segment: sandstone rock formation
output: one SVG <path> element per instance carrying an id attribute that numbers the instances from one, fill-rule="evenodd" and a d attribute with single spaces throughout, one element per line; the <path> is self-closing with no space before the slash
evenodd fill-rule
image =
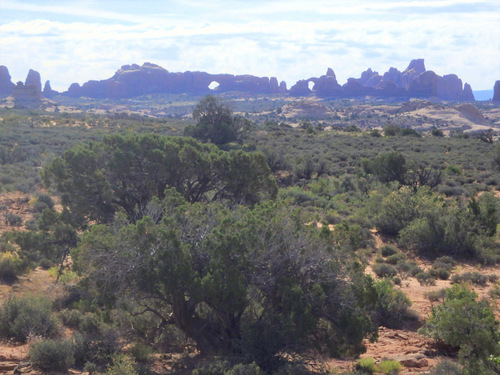
<path id="1" fill-rule="evenodd" d="M 326 75 L 318 78 L 313 77 L 306 80 L 299 80 L 290 90 L 290 95 L 297 96 L 307 96 L 313 93 L 320 97 L 359 97 L 367 96 L 384 97 L 407 98 L 411 97 L 422 98 L 431 98 L 452 101 L 473 101 L 474 97 L 470 85 L 466 84 L 462 87 L 462 82 L 454 73 L 442 77 L 431 71 L 427 71 L 423 59 L 416 59 L 411 61 L 407 68 L 402 73 L 396 68 L 392 67 L 382 76 L 370 69 L 363 72 L 360 78 L 351 78 L 342 86 L 338 85 L 333 69 L 329 68 Z M 315 82 L 312 92 L 308 87 L 309 82 Z"/>
<path id="2" fill-rule="evenodd" d="M 172 73 L 157 65 L 145 62 L 142 66 L 136 64 L 123 66 L 110 79 L 98 81 L 88 81 L 81 86 L 76 83 L 72 84 L 65 94 L 75 97 L 110 98 L 127 98 L 155 93 L 189 93 L 202 95 L 214 92 L 241 91 L 253 94 L 262 93 L 272 94 L 286 90 L 286 84 L 278 85 L 278 78 L 258 77 L 247 75 L 213 74 L 187 71 L 183 73 Z M 212 90 L 208 87 L 214 82 L 218 83 L 217 89 Z"/>
<path id="3" fill-rule="evenodd" d="M 11 82 L 11 77 L 7 68 L 7 67 L 3 66 L 0 66 L 0 98 L 3 98 L 9 96 L 15 86 L 15 84 Z"/>
<path id="4" fill-rule="evenodd" d="M 341 87 L 338 83 L 333 69 L 328 68 L 326 74 L 316 79 L 313 88 L 317 95 L 321 97 L 332 97 L 340 95 L 342 91 Z"/>
<path id="5" fill-rule="evenodd" d="M 462 101 L 474 101 L 475 99 L 471 86 L 467 83 L 465 83 L 461 98 L 459 99 Z"/>
<path id="6" fill-rule="evenodd" d="M 296 84 L 291 87 L 289 91 L 289 94 L 293 96 L 307 96 L 313 92 L 309 88 L 309 81 L 315 81 L 315 79 L 311 79 L 309 80 L 300 80 L 296 82 Z"/>
<path id="7" fill-rule="evenodd" d="M 343 86 L 339 84 L 333 70 L 329 67 L 325 75 L 299 80 L 288 90 L 285 82 L 278 83 L 277 77 L 259 77 L 248 75 L 214 74 L 195 71 L 171 72 L 155 64 L 145 63 L 141 66 L 135 64 L 122 66 L 111 78 L 99 81 L 91 80 L 83 84 L 73 83 L 64 94 L 74 97 L 109 98 L 127 98 L 156 93 L 185 93 L 199 95 L 236 91 L 251 94 L 288 94 L 296 97 L 314 95 L 325 98 L 364 97 L 369 96 L 385 98 L 407 99 L 412 97 L 419 98 L 433 98 L 433 100 L 460 101 L 473 101 L 474 97 L 469 84 L 462 85 L 462 80 L 453 73 L 442 77 L 431 71 L 427 71 L 423 59 L 416 59 L 411 61 L 407 68 L 402 72 L 393 67 L 382 75 L 370 69 L 363 72 L 360 78 L 349 78 Z M 46 92 L 48 97 L 55 94 L 48 85 Z M 37 81 L 34 74 L 33 81 Z"/>
<path id="8" fill-rule="evenodd" d="M 42 92 L 44 97 L 49 98 L 51 98 L 59 94 L 59 93 L 51 88 L 50 82 L 51 81 L 47 80 L 44 85 L 43 92 Z"/>
<path id="9" fill-rule="evenodd" d="M 500 103 L 500 80 L 499 80 L 495 82 L 494 88 L 494 92 L 492 100 L 493 102 L 497 102 Z"/>
<path id="10" fill-rule="evenodd" d="M 15 107 L 31 108 L 35 108 L 39 107 L 42 103 L 43 97 L 41 90 L 41 85 L 40 74 L 35 71 L 30 69 L 27 77 L 25 83 L 21 82 L 17 83 L 9 95 L 13 100 Z"/>
<path id="11" fill-rule="evenodd" d="M 37 92 L 41 94 L 41 88 L 42 90 L 41 82 L 41 78 L 39 72 L 30 69 L 27 76 L 25 83 L 25 87 L 32 86 L 33 86 L 36 91 Z"/>

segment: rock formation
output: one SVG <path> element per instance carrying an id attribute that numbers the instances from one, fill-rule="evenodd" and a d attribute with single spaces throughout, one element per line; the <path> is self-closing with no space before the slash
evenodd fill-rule
<path id="1" fill-rule="evenodd" d="M 8 97 L 14 88 L 15 84 L 11 82 L 11 77 L 7 68 L 7 67 L 3 66 L 0 66 L 0 98 Z"/>
<path id="2" fill-rule="evenodd" d="M 141 66 L 135 64 L 122 66 L 112 77 L 104 80 L 91 80 L 82 84 L 74 83 L 62 95 L 74 97 L 107 98 L 111 99 L 126 98 L 158 93 L 173 94 L 184 93 L 196 95 L 204 95 L 212 93 L 239 92 L 250 94 L 288 94 L 292 96 L 306 96 L 313 95 L 324 98 L 373 97 L 407 99 L 412 97 L 451 101 L 474 101 L 473 93 L 469 84 L 462 85 L 462 80 L 454 74 L 440 76 L 432 71 L 427 71 L 423 59 L 416 59 L 411 61 L 407 68 L 402 72 L 392 67 L 382 75 L 370 69 L 363 72 L 360 78 L 349 78 L 344 85 L 340 85 L 333 70 L 329 67 L 325 75 L 299 80 L 288 90 L 285 81 L 279 82 L 276 77 L 258 77 L 250 75 L 215 74 L 197 71 L 171 72 L 155 64 L 145 63 Z M 24 85 L 13 85 L 7 67 L 0 66 L 0 97 L 5 97 L 15 90 L 15 97 L 42 97 L 40 74 L 31 69 Z M 51 89 L 49 80 L 43 87 L 43 96 L 50 98 L 60 93 Z M 500 92 L 495 97 L 496 101 L 500 101 Z"/>
<path id="3" fill-rule="evenodd" d="M 464 86 L 461 98 L 459 99 L 462 101 L 474 101 L 475 99 L 471 86 L 467 83 L 465 83 Z"/>
<path id="4" fill-rule="evenodd" d="M 309 81 L 315 81 L 315 79 L 310 79 L 308 80 L 301 80 L 297 81 L 295 85 L 294 85 L 290 88 L 289 93 L 292 96 L 307 96 L 313 92 L 309 89 Z"/>
<path id="5" fill-rule="evenodd" d="M 35 108 L 39 107 L 42 103 L 43 97 L 41 90 L 41 85 L 40 74 L 35 71 L 30 69 L 27 77 L 25 83 L 21 82 L 18 82 L 10 93 L 9 97 L 12 97 L 15 107 L 31 108 Z"/>
<path id="6" fill-rule="evenodd" d="M 240 91 L 253 94 L 262 93 L 270 94 L 280 92 L 286 88 L 286 84 L 278 86 L 278 78 L 258 77 L 247 75 L 213 74 L 187 71 L 183 73 L 172 73 L 157 65 L 149 63 L 145 63 L 141 66 L 135 64 L 122 66 L 110 79 L 98 81 L 89 81 L 81 85 L 73 83 L 65 94 L 74 97 L 110 98 L 127 98 L 155 93 L 189 93 L 202 95 L 214 92 Z M 219 84 L 216 89 L 212 90 L 208 87 L 213 81 Z"/>
<path id="7" fill-rule="evenodd" d="M 500 80 L 499 80 L 495 82 L 494 88 L 494 92 L 492 100 L 494 102 L 500 103 Z"/>
<path id="8" fill-rule="evenodd" d="M 318 78 L 315 82 L 313 89 L 319 97 L 330 97 L 339 96 L 342 91 L 340 84 L 338 84 L 334 71 L 329 67 L 326 74 Z"/>
<path id="9" fill-rule="evenodd" d="M 41 93 L 42 88 L 41 83 L 41 78 L 39 72 L 30 69 L 27 76 L 25 83 L 25 87 L 32 86 L 33 86 L 37 93 Z"/>
<path id="10" fill-rule="evenodd" d="M 51 98 L 59 94 L 59 93 L 51 88 L 50 82 L 48 79 L 45 83 L 43 90 L 43 96 L 47 98 Z"/>
<path id="11" fill-rule="evenodd" d="M 474 97 L 470 85 L 466 84 L 462 87 L 462 82 L 454 73 L 442 77 L 431 71 L 427 71 L 423 59 L 416 59 L 411 61 L 408 67 L 402 73 L 396 68 L 392 67 L 382 76 L 370 69 L 363 72 L 360 78 L 351 78 L 342 86 L 338 85 L 333 69 L 329 68 L 326 75 L 317 78 L 313 77 L 306 80 L 300 80 L 291 88 L 289 94 L 293 96 L 307 96 L 313 93 L 320 97 L 360 97 L 367 96 L 405 98 L 413 97 L 422 98 L 431 98 L 452 101 L 473 101 Z M 308 86 L 309 82 L 315 82 L 312 92 Z"/>

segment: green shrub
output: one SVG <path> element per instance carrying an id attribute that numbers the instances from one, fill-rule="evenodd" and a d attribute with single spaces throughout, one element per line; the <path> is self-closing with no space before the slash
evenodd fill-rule
<path id="1" fill-rule="evenodd" d="M 222 361 L 218 360 L 210 363 L 200 368 L 196 369 L 191 373 L 194 375 L 263 375 L 264 373 L 258 365 L 254 362 L 250 364 L 244 364 L 240 363 L 233 366 L 227 361 Z M 297 366 L 286 366 L 279 370 L 277 374 L 284 375 L 295 375 L 306 374 L 306 373 L 298 371 L 299 367 Z"/>
<path id="2" fill-rule="evenodd" d="M 85 363 L 83 370 L 91 375 L 92 375 L 98 372 L 99 368 L 95 363 L 91 362 L 86 362 L 88 363 Z"/>
<path id="3" fill-rule="evenodd" d="M 381 253 L 383 257 L 387 257 L 396 254 L 398 251 L 396 247 L 391 245 L 383 245 L 380 249 Z"/>
<path id="4" fill-rule="evenodd" d="M 378 370 L 384 374 L 391 375 L 397 375 L 401 371 L 403 367 L 402 366 L 398 361 L 390 360 L 384 360 L 386 361 L 381 361 L 378 366 Z"/>
<path id="5" fill-rule="evenodd" d="M 18 275 L 25 271 L 26 265 L 19 256 L 15 253 L 9 252 L 0 253 L 0 280 L 8 284 L 12 283 L 17 280 Z"/>
<path id="6" fill-rule="evenodd" d="M 456 165 L 447 165 L 445 168 L 445 173 L 452 175 L 462 175 L 462 169 L 460 166 Z"/>
<path id="7" fill-rule="evenodd" d="M 358 360 L 355 366 L 356 370 L 366 374 L 373 374 L 376 370 L 375 358 L 363 358 L 359 360 Z"/>
<path id="8" fill-rule="evenodd" d="M 427 272 L 421 272 L 417 274 L 416 273 L 415 277 L 421 285 L 426 285 L 428 286 L 435 285 L 436 281 L 434 276 Z"/>
<path id="9" fill-rule="evenodd" d="M 427 298 L 432 302 L 436 302 L 444 299 L 444 298 L 446 294 L 446 289 L 443 288 L 436 291 L 433 291 L 426 293 L 426 298 Z"/>
<path id="10" fill-rule="evenodd" d="M 47 340 L 43 340 L 34 343 L 31 347 L 29 356 L 31 361 L 36 368 L 46 371 L 53 371 L 66 372 L 74 363 L 72 347 L 69 342 L 65 341 Z"/>
<path id="11" fill-rule="evenodd" d="M 264 373 L 258 365 L 254 362 L 250 364 L 238 364 L 228 371 L 223 374 L 225 375 L 264 375 Z"/>
<path id="12" fill-rule="evenodd" d="M 461 366 L 453 362 L 446 360 L 438 363 L 429 373 L 429 375 L 463 375 L 463 372 Z"/>
<path id="13" fill-rule="evenodd" d="M 496 283 L 496 284 L 492 286 L 489 292 L 490 297 L 493 298 L 499 298 L 500 296 L 500 284 Z"/>
<path id="14" fill-rule="evenodd" d="M 49 209 L 51 209 L 53 208 L 55 204 L 51 196 L 47 194 L 44 193 L 40 193 L 37 198 L 37 202 L 41 202 L 45 204 Z M 40 210 L 39 212 L 41 212 Z"/>
<path id="15" fill-rule="evenodd" d="M 22 226 L 23 222 L 22 217 L 16 214 L 11 213 L 7 213 L 5 216 L 6 224 L 12 226 L 18 227 Z"/>
<path id="16" fill-rule="evenodd" d="M 485 286 L 490 280 L 489 276 L 483 274 L 479 272 L 473 271 L 475 272 L 468 272 L 458 275 L 459 274 L 453 275 L 453 276 L 451 280 L 453 284 L 460 283 L 468 282 L 481 286 Z"/>
<path id="17" fill-rule="evenodd" d="M 448 256 L 442 256 L 437 258 L 436 258 L 434 262 L 433 263 L 432 268 L 438 269 L 441 268 L 450 271 L 452 270 L 456 263 L 454 259 L 452 257 Z"/>
<path id="18" fill-rule="evenodd" d="M 421 269 L 415 261 L 401 261 L 397 263 L 396 268 L 401 276 L 401 277 L 405 278 L 409 276 L 413 277 L 422 271 Z"/>
<path id="19" fill-rule="evenodd" d="M 231 367 L 230 363 L 227 361 L 217 360 L 205 365 L 202 367 L 195 369 L 192 371 L 192 375 L 221 375 L 226 373 Z"/>
<path id="20" fill-rule="evenodd" d="M 117 354 L 112 357 L 112 362 L 107 368 L 106 375 L 136 375 L 138 374 L 135 368 L 135 364 L 134 360 L 130 357 L 126 355 L 122 354 Z"/>
<path id="21" fill-rule="evenodd" d="M 397 273 L 397 272 L 396 268 L 392 265 L 385 263 L 377 263 L 372 265 L 372 268 L 375 274 L 379 277 L 394 277 Z"/>
<path id="22" fill-rule="evenodd" d="M 407 258 L 405 254 L 403 253 L 398 253 L 388 256 L 386 259 L 386 263 L 388 263 L 392 265 L 396 265 L 398 262 L 405 261 Z"/>
<path id="23" fill-rule="evenodd" d="M 480 363 L 487 364 L 487 360 L 490 355 L 497 355 L 500 351 L 497 344 L 500 340 L 500 334 L 498 330 L 498 323 L 495 318 L 494 312 L 487 300 L 477 300 L 477 294 L 470 290 L 464 285 L 456 284 L 446 291 L 446 295 L 443 303 L 433 308 L 431 316 L 427 320 L 426 324 L 418 332 L 458 350 L 459 358 L 462 364 L 470 365 Z"/>
<path id="24" fill-rule="evenodd" d="M 4 303 L 0 310 L 0 334 L 5 337 L 10 337 L 24 343 L 32 335 L 50 338 L 57 336 L 59 333 L 58 324 L 52 312 L 52 302 L 45 297 L 39 296 L 27 296 L 23 297 L 11 297 Z"/>
<path id="25" fill-rule="evenodd" d="M 119 351 L 120 347 L 118 340 L 118 336 L 115 330 L 108 328 L 95 335 L 91 335 L 76 333 L 72 338 L 72 344 L 74 351 L 75 365 L 79 368 L 83 367 L 88 362 L 92 362 L 101 367 L 106 366 L 111 360 L 114 355 Z"/>
<path id="26" fill-rule="evenodd" d="M 446 269 L 442 268 L 433 268 L 429 271 L 430 275 L 431 275 L 437 279 L 443 280 L 447 280 L 450 276 L 450 271 Z"/>
<path id="27" fill-rule="evenodd" d="M 389 280 L 383 280 L 376 283 L 375 287 L 378 296 L 378 300 L 376 310 L 376 315 L 375 319 L 379 324 L 389 328 L 395 328 L 400 327 L 402 323 L 410 317 L 409 310 L 408 310 L 411 305 L 411 301 L 401 290 L 394 288 L 394 287 Z"/>
<path id="28" fill-rule="evenodd" d="M 311 375 L 311 372 L 307 370 L 304 365 L 295 363 L 286 363 L 285 365 L 281 367 L 275 372 L 273 372 L 273 375 Z"/>
<path id="29" fill-rule="evenodd" d="M 151 359 L 152 349 L 148 346 L 140 343 L 136 343 L 130 350 L 130 354 L 132 355 L 136 362 L 141 363 L 148 363 Z"/>

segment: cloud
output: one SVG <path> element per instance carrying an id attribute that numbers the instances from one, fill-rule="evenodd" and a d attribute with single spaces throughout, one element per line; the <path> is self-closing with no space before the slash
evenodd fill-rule
<path id="1" fill-rule="evenodd" d="M 24 80 L 29 68 L 39 70 L 44 79 L 50 79 L 54 88 L 64 90 L 73 82 L 109 78 L 121 65 L 148 61 L 159 64 L 170 71 L 200 70 L 215 73 L 249 74 L 278 77 L 290 86 L 300 79 L 324 74 L 327 67 L 333 67 L 341 84 L 349 77 L 357 77 L 368 67 L 383 73 L 393 66 L 403 70 L 412 58 L 425 58 L 427 67 L 441 74 L 456 73 L 476 89 L 491 88 L 500 75 L 498 63 L 500 59 L 500 12 L 489 11 L 497 6 L 496 0 L 476 2 L 462 0 L 394 1 L 374 1 L 362 0 L 351 3 L 336 1 L 310 0 L 306 9 L 302 0 L 255 1 L 173 1 L 169 3 L 121 1 L 120 12 L 111 6 L 114 2 L 83 1 L 70 2 L 54 1 L 44 6 L 28 1 L 0 1 L 0 11 L 5 17 L 0 20 L 0 63 L 7 66 L 15 80 Z"/>

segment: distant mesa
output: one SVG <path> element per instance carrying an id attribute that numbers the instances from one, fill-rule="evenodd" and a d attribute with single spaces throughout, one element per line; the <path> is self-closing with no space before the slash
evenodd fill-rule
<path id="1" fill-rule="evenodd" d="M 494 92 L 492 100 L 493 102 L 500 103 L 500 80 L 497 80 L 495 83 L 494 88 Z"/>
<path id="2" fill-rule="evenodd" d="M 81 86 L 75 83 L 63 94 L 74 97 L 109 98 L 127 98 L 156 93 L 189 93 L 197 95 L 207 94 L 213 92 L 221 92 L 238 91 L 253 94 L 263 94 L 286 93 L 286 85 L 283 81 L 279 86 L 276 77 L 257 77 L 249 75 L 211 74 L 204 72 L 195 72 L 187 71 L 183 73 L 173 73 L 157 65 L 145 62 L 142 66 L 136 64 L 123 66 L 110 79 L 98 81 L 88 81 Z"/>
<path id="3" fill-rule="evenodd" d="M 238 92 L 246 95 L 265 94 L 278 94 L 296 97 L 343 98 L 369 97 L 378 98 L 394 98 L 404 100 L 411 98 L 462 102 L 475 101 L 471 86 L 467 83 L 463 84 L 461 79 L 455 74 L 440 76 L 434 72 L 426 70 L 424 59 L 414 59 L 403 72 L 392 66 L 387 72 L 381 74 L 371 69 L 362 72 L 360 78 L 349 78 L 343 86 L 338 82 L 334 70 L 328 67 L 325 75 L 299 80 L 288 90 L 286 82 L 280 81 L 275 77 L 259 77 L 251 75 L 214 74 L 199 71 L 171 72 L 155 64 L 145 63 L 141 66 L 135 64 L 122 66 L 112 77 L 104 80 L 91 80 L 82 84 L 73 83 L 62 95 L 78 98 L 81 97 L 115 99 L 128 98 L 152 94 L 182 94 L 203 95 L 213 93 Z M 25 102 L 32 105 L 43 98 L 52 98 L 60 93 L 51 88 L 50 81 L 46 81 L 42 91 L 40 73 L 30 70 L 24 84 L 13 85 L 8 69 L 4 66 L 0 66 L 0 98 L 11 96 L 21 105 Z M 500 102 L 500 88 L 497 80 L 493 101 Z"/>

